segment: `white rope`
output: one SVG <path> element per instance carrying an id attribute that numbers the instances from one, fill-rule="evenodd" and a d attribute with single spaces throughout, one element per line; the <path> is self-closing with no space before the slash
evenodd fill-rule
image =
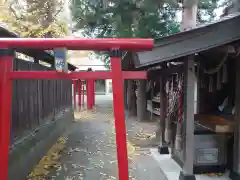
<path id="1" fill-rule="evenodd" d="M 219 64 L 219 65 L 216 66 L 218 67 L 208 70 L 202 68 L 205 74 L 211 75 L 216 73 L 221 69 L 228 57 L 228 53 L 226 53 L 222 60 Z"/>

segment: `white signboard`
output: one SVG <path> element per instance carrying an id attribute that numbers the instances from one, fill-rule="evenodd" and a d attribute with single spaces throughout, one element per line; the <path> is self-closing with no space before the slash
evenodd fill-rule
<path id="1" fill-rule="evenodd" d="M 58 49 L 54 49 L 55 59 L 55 67 L 56 71 L 61 72 L 66 72 L 67 74 L 68 70 L 67 57 L 67 49 L 65 48 L 56 48 Z"/>

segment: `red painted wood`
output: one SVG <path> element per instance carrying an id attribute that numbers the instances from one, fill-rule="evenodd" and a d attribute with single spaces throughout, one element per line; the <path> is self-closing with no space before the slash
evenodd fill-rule
<path id="1" fill-rule="evenodd" d="M 95 95 L 96 91 L 95 87 L 96 89 L 95 85 L 96 81 L 94 79 L 93 82 L 93 100 L 92 98 L 93 103 L 92 103 L 94 107 L 95 105 L 95 100 L 96 96 Z"/>
<path id="2" fill-rule="evenodd" d="M 83 80 L 82 87 L 82 105 L 84 106 L 85 92 L 84 86 L 84 82 Z"/>
<path id="3" fill-rule="evenodd" d="M 127 152 L 126 133 L 125 121 L 124 112 L 124 104 L 123 85 L 123 81 L 121 65 L 121 61 L 119 57 L 111 57 L 112 77 L 113 98 L 114 111 L 115 121 L 116 141 L 117 147 L 118 167 L 119 180 L 129 180 L 128 169 L 128 156 Z"/>
<path id="4" fill-rule="evenodd" d="M 61 73 L 54 71 L 43 71 L 45 72 L 39 71 L 16 71 L 11 73 L 11 78 L 14 79 L 86 79 L 84 80 L 92 79 L 96 79 L 94 80 L 101 79 L 112 79 L 112 72 L 101 71 L 91 72 L 79 72 L 65 73 Z M 122 78 L 125 79 L 147 79 L 147 72 L 141 71 L 123 71 L 122 74 Z"/>
<path id="5" fill-rule="evenodd" d="M 87 109 L 90 110 L 91 108 L 91 85 L 90 80 L 88 80 L 86 81 L 86 85 L 87 91 L 86 89 L 87 95 Z"/>
<path id="6" fill-rule="evenodd" d="M 12 57 L 9 56 L 0 58 L 0 96 L 1 100 L 0 109 L 0 140 L 1 156 L 2 156 L 0 168 L 0 180 L 7 180 L 8 170 L 8 160 L 10 136 L 11 105 L 12 99 L 12 79 L 85 79 L 89 80 L 90 79 L 113 79 L 113 94 L 115 122 L 116 136 L 118 161 L 119 175 L 119 180 L 129 180 L 128 173 L 128 163 L 126 137 L 126 131 L 124 115 L 123 79 L 146 79 L 147 77 L 146 72 L 122 72 L 120 58 L 111 57 L 112 72 L 75 72 L 68 74 L 67 73 L 34 71 L 12 72 Z M 151 50 L 154 45 L 153 39 L 80 39 L 76 38 L 72 39 L 24 38 L 0 38 L 0 48 L 4 48 L 8 47 L 19 48 L 25 47 L 43 49 L 50 49 L 63 47 L 72 50 L 111 50 L 115 49 L 122 50 L 131 50 L 135 51 L 146 50 Z M 90 96 L 91 89 L 91 85 L 87 89 L 87 106 L 89 106 L 91 101 Z M 76 97 L 76 83 L 74 82 L 75 85 L 74 90 L 74 100 Z M 89 86 L 88 81 L 86 86 Z"/>
<path id="7" fill-rule="evenodd" d="M 73 80 L 73 95 L 74 103 L 74 107 L 76 107 L 76 97 L 77 83 L 76 85 L 77 81 L 78 80 Z"/>
<path id="8" fill-rule="evenodd" d="M 94 89 L 94 80 L 93 79 L 89 80 L 90 82 L 90 88 L 91 86 L 90 91 L 91 97 L 90 95 L 91 99 L 89 100 L 91 100 L 90 105 L 91 103 L 91 109 L 93 109 L 93 103 L 94 99 L 93 101 L 94 97 L 93 93 Z"/>
<path id="9" fill-rule="evenodd" d="M 108 38 L 100 39 L 89 39 L 73 38 L 69 39 L 63 38 L 1 38 L 0 41 L 0 47 L 3 48 L 9 47 L 18 48 L 24 48 L 22 47 L 29 48 L 47 49 L 60 48 L 66 48 L 69 50 L 110 50 L 114 49 L 125 50 L 133 50 L 131 51 L 139 50 L 137 51 L 144 50 L 150 50 L 154 47 L 154 43 L 153 39 L 133 39 L 135 38 L 127 39 Z"/>
<path id="10" fill-rule="evenodd" d="M 79 110 L 81 110 L 81 102 L 82 90 L 81 92 L 82 88 L 81 85 L 82 87 L 81 80 L 78 80 L 78 100 Z"/>
<path id="11" fill-rule="evenodd" d="M 89 90 L 91 95 L 90 96 L 90 105 L 91 109 L 93 109 L 94 103 L 94 97 L 95 99 L 94 90 L 94 81 L 95 80 L 92 79 L 88 80 L 89 82 L 90 87 L 89 85 L 90 89 L 91 90 Z"/>
<path id="12" fill-rule="evenodd" d="M 1 56 L 0 59 L 0 100 L 1 98 L 0 105 L 0 145 L 1 153 L 0 174 L 0 179 L 3 180 L 7 180 L 8 178 L 8 164 L 9 156 L 10 136 L 11 113 L 12 101 L 12 82 L 9 77 L 9 72 L 13 71 L 12 70 L 12 57 L 10 56 Z"/>

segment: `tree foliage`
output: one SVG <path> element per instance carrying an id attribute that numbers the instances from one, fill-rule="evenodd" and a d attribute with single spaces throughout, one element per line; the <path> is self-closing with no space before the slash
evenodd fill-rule
<path id="1" fill-rule="evenodd" d="M 86 36 L 103 38 L 108 37 L 140 37 L 147 38 L 145 37 L 157 38 L 178 32 L 180 25 L 176 18 L 177 12 L 181 12 L 182 0 L 73 0 L 71 8 L 75 31 L 81 30 Z M 218 0 L 199 0 L 198 19 L 200 23 L 212 20 L 215 16 L 214 11 L 217 7 Z M 108 65 L 109 59 L 107 55 L 102 56 L 104 62 Z"/>
<path id="2" fill-rule="evenodd" d="M 49 36 L 54 37 L 65 36 L 67 29 L 66 23 L 59 20 L 58 16 L 61 11 L 61 0 L 40 0 L 42 1 L 34 0 L 7 0 L 3 2 L 0 8 L 0 21 L 6 25 L 10 29 L 18 34 L 23 37 L 44 37 Z"/>
<path id="3" fill-rule="evenodd" d="M 147 37 L 158 38 L 170 34 L 175 33 L 179 31 L 179 24 L 176 20 L 176 12 L 181 11 L 182 4 L 182 0 L 120 0 L 72 0 L 72 13 L 75 24 L 75 30 L 81 29 L 87 36 L 102 37 Z M 199 0 L 198 19 L 200 23 L 212 20 L 215 16 L 214 10 L 218 7 L 218 2 L 221 0 Z"/>
<path id="4" fill-rule="evenodd" d="M 169 33 L 178 31 L 178 25 L 175 20 L 175 13 L 173 9 L 170 4 L 163 1 L 159 1 L 151 0 L 120 0 L 108 0 L 107 5 L 104 5 L 104 0 L 74 0 L 72 6 L 73 21 L 75 19 L 75 29 L 82 29 L 85 34 L 90 36 L 99 37 L 153 37 L 153 38 L 165 35 Z"/>

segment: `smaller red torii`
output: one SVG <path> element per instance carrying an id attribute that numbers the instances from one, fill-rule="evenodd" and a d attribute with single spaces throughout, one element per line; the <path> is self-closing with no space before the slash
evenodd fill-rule
<path id="1" fill-rule="evenodd" d="M 126 143 L 126 130 L 124 116 L 123 79 L 147 79 L 146 72 L 122 71 L 121 64 L 121 60 L 119 51 L 138 51 L 151 50 L 154 45 L 153 39 L 118 39 L 114 38 L 98 39 L 77 39 L 79 38 L 68 39 L 40 38 L 0 38 L 0 104 L 0 147 L 2 156 L 0 166 L 0 180 L 8 180 L 8 161 L 10 138 L 11 111 L 12 95 L 12 80 L 17 79 L 83 79 L 81 80 L 90 79 L 112 79 L 115 125 L 117 149 L 118 167 L 119 180 L 129 180 L 128 169 L 127 144 Z M 66 73 L 51 71 L 13 71 L 12 64 L 14 54 L 13 49 L 22 48 L 29 48 L 43 49 L 45 50 L 59 48 L 66 48 L 69 50 L 83 50 L 106 51 L 111 51 L 111 72 L 78 72 Z"/>

